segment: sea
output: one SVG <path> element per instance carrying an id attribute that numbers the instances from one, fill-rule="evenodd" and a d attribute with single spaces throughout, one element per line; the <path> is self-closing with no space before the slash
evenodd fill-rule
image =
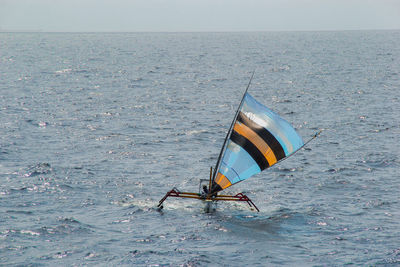
<path id="1" fill-rule="evenodd" d="M 0 266 L 344 266 L 400 266 L 400 30 L 382 31 L 227 32 L 215 33 L 0 33 Z M 213 212 L 206 212 L 204 204 L 198 200 L 167 198 L 161 211 L 156 208 L 160 199 L 175 186 L 181 191 L 198 192 L 200 179 L 208 179 L 210 167 L 215 165 L 226 134 L 253 71 L 255 75 L 248 90 L 251 95 L 291 123 L 305 141 L 322 129 L 321 135 L 292 157 L 226 190 L 228 194 L 246 193 L 261 211 L 250 210 L 246 203 L 218 203 Z"/>

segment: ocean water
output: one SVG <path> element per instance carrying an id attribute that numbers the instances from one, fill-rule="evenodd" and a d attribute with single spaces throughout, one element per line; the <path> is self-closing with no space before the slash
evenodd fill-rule
<path id="1" fill-rule="evenodd" d="M 340 32 L 168 33 L 0 33 L 0 265 L 23 266 L 282 266 L 400 265 L 400 31 L 346 31 Z M 308 147 L 289 159 L 229 189 L 227 193 L 245 192 L 261 210 L 258 214 L 239 203 L 219 203 L 215 212 L 205 213 L 201 201 L 168 199 L 161 213 L 154 208 L 167 191 L 175 186 L 182 190 L 197 192 L 199 179 L 208 179 L 210 165 L 214 165 L 239 101 L 254 69 L 256 73 L 248 93 L 293 124 L 305 141 L 319 129 L 325 130 Z"/>

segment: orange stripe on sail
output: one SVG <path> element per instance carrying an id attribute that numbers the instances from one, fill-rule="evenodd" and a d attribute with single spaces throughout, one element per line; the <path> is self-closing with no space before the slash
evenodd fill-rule
<path id="1" fill-rule="evenodd" d="M 218 172 L 217 176 L 215 180 L 218 185 L 223 189 L 224 189 L 232 185 L 230 181 L 225 176 L 219 172 Z"/>
<path id="2" fill-rule="evenodd" d="M 256 133 L 250 128 L 246 126 L 246 125 L 239 122 L 236 122 L 234 128 L 235 131 L 253 143 L 257 148 L 264 156 L 267 160 L 270 166 L 271 166 L 277 162 L 275 155 L 271 149 L 265 141 Z"/>

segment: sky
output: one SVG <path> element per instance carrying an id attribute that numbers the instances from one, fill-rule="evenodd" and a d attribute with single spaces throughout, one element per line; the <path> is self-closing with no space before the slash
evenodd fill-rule
<path id="1" fill-rule="evenodd" d="M 205 31 L 287 31 L 330 30 L 396 29 L 400 29 L 400 0 L 0 0 L 0 31 L 34 31 L 67 32 L 182 32 Z"/>

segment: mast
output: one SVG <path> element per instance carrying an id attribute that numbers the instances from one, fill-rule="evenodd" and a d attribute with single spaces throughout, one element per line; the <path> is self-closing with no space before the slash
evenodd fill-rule
<path id="1" fill-rule="evenodd" d="M 226 136 L 222 147 L 216 164 L 212 178 L 213 183 L 220 165 L 222 156 L 225 150 L 226 144 L 229 137 L 231 133 L 236 120 L 238 116 L 240 110 L 243 104 L 244 99 L 246 94 L 248 90 L 254 75 L 255 71 L 255 69 L 252 73 L 251 77 L 245 91 L 243 95 L 240 103 L 233 119 L 228 132 Z"/>

